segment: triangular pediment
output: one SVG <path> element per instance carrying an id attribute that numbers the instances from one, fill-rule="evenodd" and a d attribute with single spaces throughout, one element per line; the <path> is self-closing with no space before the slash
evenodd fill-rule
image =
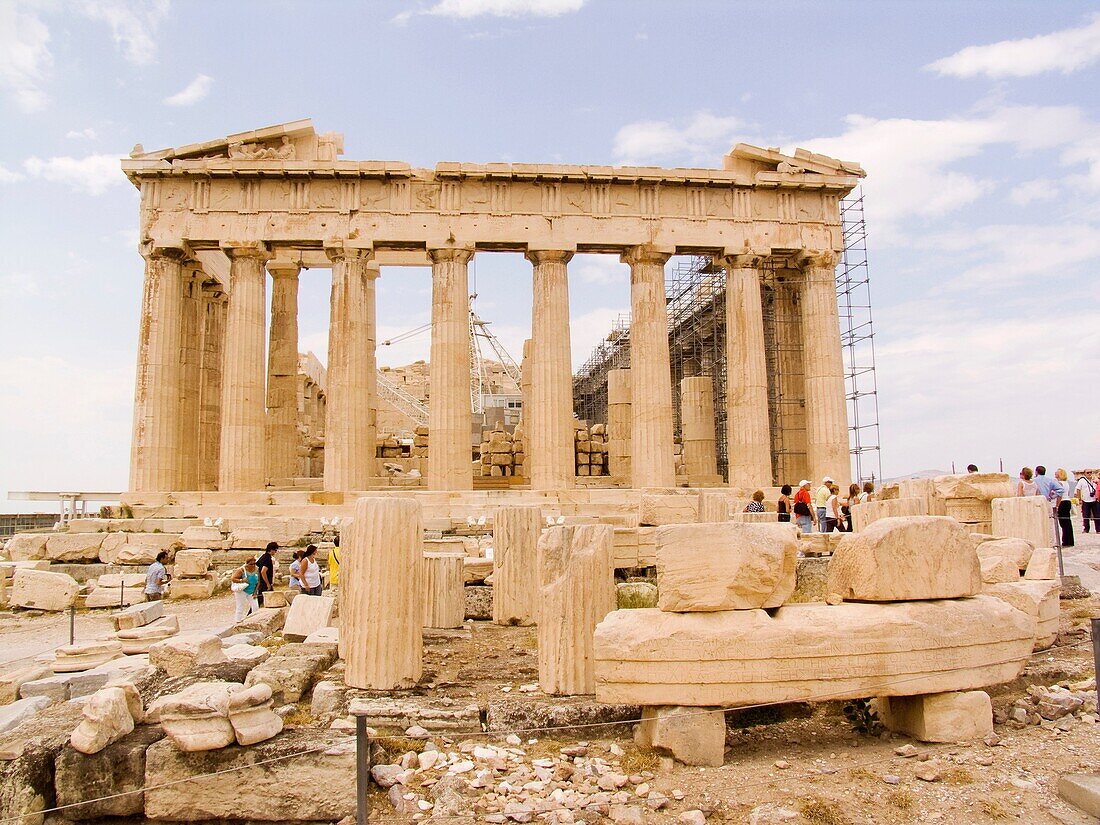
<path id="1" fill-rule="evenodd" d="M 817 174 L 831 176 L 848 176 L 865 177 L 866 173 L 858 163 L 840 160 L 799 148 L 791 155 L 782 154 L 777 148 L 765 148 L 739 143 L 724 157 L 724 169 L 754 174 L 761 172 L 788 175 Z"/>
<path id="2" fill-rule="evenodd" d="M 170 161 L 226 158 L 238 161 L 254 161 L 335 160 L 343 151 L 343 136 L 337 133 L 317 134 L 309 118 L 228 135 L 222 138 L 149 152 L 140 145 L 135 146 L 129 157 L 135 160 L 159 160 Z"/>

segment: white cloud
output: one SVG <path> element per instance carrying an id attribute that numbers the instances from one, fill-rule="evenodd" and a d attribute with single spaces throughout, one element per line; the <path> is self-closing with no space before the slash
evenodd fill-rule
<path id="1" fill-rule="evenodd" d="M 82 130 L 71 130 L 66 133 L 66 139 L 87 140 L 96 140 L 97 134 L 95 130 L 89 127 Z"/>
<path id="2" fill-rule="evenodd" d="M 35 12 L 16 2 L 2 2 L 0 6 L 0 87 L 6 90 L 20 109 L 25 112 L 39 111 L 48 103 L 48 97 L 41 87 L 52 64 L 52 56 L 48 47 L 50 36 L 49 30 Z"/>
<path id="3" fill-rule="evenodd" d="M 1052 200 L 1060 194 L 1060 186 L 1053 180 L 1046 178 L 1037 178 L 1019 184 L 1013 187 L 1009 196 L 1011 203 L 1020 206 L 1025 206 L 1033 202 Z"/>
<path id="4" fill-rule="evenodd" d="M 45 159 L 34 157 L 29 158 L 23 162 L 24 169 L 29 176 L 66 184 L 74 189 L 92 195 L 102 194 L 110 187 L 124 183 L 125 179 L 120 170 L 119 159 L 122 155 L 98 154 L 79 158 L 60 156 Z"/>
<path id="5" fill-rule="evenodd" d="M 570 318 L 570 337 L 572 366 L 575 371 L 589 358 L 594 348 L 605 339 L 611 331 L 618 316 L 629 316 L 629 307 L 618 308 L 606 307 L 593 309 L 583 314 L 573 314 Z"/>
<path id="6" fill-rule="evenodd" d="M 600 254 L 578 256 L 570 266 L 569 271 L 570 278 L 576 278 L 587 283 L 598 285 L 617 285 L 625 286 L 629 284 L 630 271 L 628 266 L 620 261 L 618 257 L 612 255 Z"/>
<path id="7" fill-rule="evenodd" d="M 22 179 L 24 177 L 21 173 L 14 171 L 8 169 L 4 164 L 0 163 L 0 184 L 12 183 Z"/>
<path id="8" fill-rule="evenodd" d="M 440 0 L 427 10 L 426 14 L 462 19 L 467 19 L 485 15 L 497 17 L 514 17 L 529 16 L 552 17 L 579 11 L 587 0 Z"/>
<path id="9" fill-rule="evenodd" d="M 1054 71 L 1068 74 L 1079 70 L 1100 59 L 1100 14 L 1093 14 L 1086 25 L 1044 35 L 1014 40 L 1007 40 L 987 45 L 967 47 L 949 56 L 934 62 L 925 67 L 942 75 L 969 78 L 981 75 L 991 78 L 1026 77 Z"/>
<path id="10" fill-rule="evenodd" d="M 161 21 L 167 16 L 170 0 L 149 0 L 145 2 L 138 0 L 82 0 L 77 8 L 83 15 L 92 20 L 105 23 L 110 27 L 115 44 L 120 48 L 126 60 L 137 65 L 147 65 L 156 61 L 156 44 L 154 38 Z"/>
<path id="11" fill-rule="evenodd" d="M 208 94 L 213 82 L 212 78 L 204 74 L 199 74 L 183 89 L 163 101 L 166 105 L 175 106 L 190 106 L 204 99 Z"/>
<path id="12" fill-rule="evenodd" d="M 707 162 L 712 163 L 731 148 L 739 131 L 746 125 L 734 116 L 718 116 L 704 111 L 697 113 L 688 121 L 678 125 L 671 122 L 654 120 L 631 123 L 620 128 L 614 139 L 613 154 L 618 162 L 626 165 L 649 163 L 671 158 L 686 162 Z"/>

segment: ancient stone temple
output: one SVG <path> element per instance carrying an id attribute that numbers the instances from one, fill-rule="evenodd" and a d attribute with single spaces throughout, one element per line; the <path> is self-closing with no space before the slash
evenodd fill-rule
<path id="1" fill-rule="evenodd" d="M 760 278 L 763 267 L 783 272 L 800 352 L 808 473 L 846 484 L 850 474 L 844 383 L 834 272 L 842 244 L 839 202 L 864 176 L 860 166 L 798 150 L 794 155 L 738 144 L 718 169 L 453 163 L 422 170 L 399 162 L 342 160 L 343 136 L 316 131 L 304 120 L 152 153 L 137 145 L 122 169 L 141 193 L 141 247 L 145 268 L 130 480 L 131 492 L 197 491 L 254 492 L 300 471 L 293 458 L 300 451 L 297 298 L 302 269 L 331 269 L 331 317 L 323 428 L 323 489 L 339 493 L 378 487 L 375 289 L 384 266 L 431 266 L 432 276 L 428 490 L 463 490 L 472 488 L 468 266 L 473 256 L 498 251 L 522 252 L 531 263 L 534 299 L 525 423 L 528 473 L 534 490 L 565 490 L 575 484 L 567 269 L 574 253 L 611 253 L 630 265 L 632 487 L 667 488 L 674 484 L 673 410 L 663 269 L 672 254 L 707 255 L 727 273 L 727 432 L 730 486 L 770 485 L 769 421 Z"/>

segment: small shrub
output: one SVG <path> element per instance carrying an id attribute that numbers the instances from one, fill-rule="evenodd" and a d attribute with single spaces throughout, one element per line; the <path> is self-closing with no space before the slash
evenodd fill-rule
<path id="1" fill-rule="evenodd" d="M 900 810 L 907 811 L 911 810 L 914 806 L 915 802 L 915 796 L 909 789 L 899 787 L 891 791 L 887 796 L 887 803 Z"/>
<path id="2" fill-rule="evenodd" d="M 883 730 L 883 726 L 871 704 L 872 699 L 856 699 L 846 703 L 843 707 L 843 714 L 851 725 L 854 732 L 868 736 L 878 736 Z"/>
<path id="3" fill-rule="evenodd" d="M 850 825 L 850 821 L 836 804 L 817 797 L 809 797 L 800 802 L 800 811 L 805 820 L 812 825 Z"/>

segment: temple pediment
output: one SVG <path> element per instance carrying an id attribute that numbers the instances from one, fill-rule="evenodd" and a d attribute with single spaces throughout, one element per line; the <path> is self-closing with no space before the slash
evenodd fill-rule
<path id="1" fill-rule="evenodd" d="M 223 138 L 150 152 L 146 152 L 140 143 L 129 153 L 132 160 L 165 160 L 230 159 L 236 161 L 335 161 L 343 152 L 343 134 L 333 132 L 317 134 L 309 118 L 229 135 Z"/>
<path id="2" fill-rule="evenodd" d="M 723 159 L 723 169 L 754 175 L 761 173 L 773 173 L 786 176 L 801 175 L 854 176 L 863 178 L 867 174 L 858 163 L 840 160 L 799 148 L 791 155 L 786 155 L 774 148 L 763 148 L 738 142 Z"/>

